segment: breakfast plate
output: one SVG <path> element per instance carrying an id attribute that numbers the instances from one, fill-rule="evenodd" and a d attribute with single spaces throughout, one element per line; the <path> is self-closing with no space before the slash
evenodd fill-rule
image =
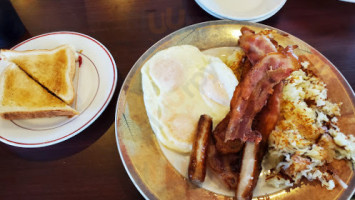
<path id="1" fill-rule="evenodd" d="M 192 25 L 179 30 L 165 37 L 150 48 L 140 57 L 126 77 L 119 95 L 116 111 L 116 140 L 122 161 L 130 178 L 142 195 L 147 199 L 232 199 L 232 196 L 210 191 L 192 184 L 175 168 L 178 162 L 171 161 L 171 152 L 162 146 L 158 141 L 151 127 L 147 114 L 143 98 L 141 70 L 144 64 L 158 52 L 173 46 L 187 44 L 197 46 L 201 51 L 219 47 L 237 47 L 241 27 L 246 26 L 257 32 L 266 28 L 277 31 L 281 37 L 276 39 L 280 45 L 297 45 L 296 54 L 308 56 L 314 65 L 314 71 L 328 86 L 329 99 L 335 102 L 342 102 L 342 115 L 339 119 L 340 129 L 345 133 L 354 134 L 355 124 L 355 96 L 353 90 L 335 66 L 316 50 L 301 40 L 287 33 L 269 26 L 254 23 L 219 20 Z M 355 182 L 353 171 L 341 161 L 335 167 L 341 180 L 348 184 L 347 190 L 339 186 L 329 191 L 318 184 L 303 184 L 298 187 L 272 191 L 265 187 L 263 191 L 254 194 L 254 198 L 275 199 L 349 199 L 354 192 Z"/>
<path id="2" fill-rule="evenodd" d="M 240 0 L 227 0 L 223 1 L 213 0 L 195 0 L 198 5 L 208 13 L 217 18 L 222 19 L 227 19 L 234 20 L 255 22 L 259 22 L 271 17 L 279 11 L 283 6 L 286 2 L 286 0 L 264 0 L 266 1 L 258 0 L 253 0 L 248 2 Z"/>
<path id="3" fill-rule="evenodd" d="M 110 101 L 115 90 L 117 79 L 117 71 L 115 62 L 109 51 L 97 40 L 89 36 L 75 32 L 60 31 L 43 34 L 29 39 L 20 43 L 12 48 L 12 50 L 51 49 L 64 44 L 69 44 L 74 47 L 81 62 L 80 66 L 77 64 L 75 76 L 73 82 L 77 94 L 73 104 L 71 106 L 81 113 L 71 118 L 65 117 L 44 118 L 21 120 L 8 120 L 0 119 L 0 141 L 13 146 L 29 148 L 44 147 L 58 143 L 68 139 L 78 134 L 95 121 L 102 113 Z M 0 69 L 4 67 L 5 63 L 0 62 Z"/>

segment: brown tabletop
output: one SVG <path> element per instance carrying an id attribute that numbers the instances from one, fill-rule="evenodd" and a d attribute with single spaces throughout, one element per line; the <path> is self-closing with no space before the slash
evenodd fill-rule
<path id="1" fill-rule="evenodd" d="M 103 113 L 96 121 L 80 134 L 62 143 L 47 147 L 31 149 L 13 147 L 0 143 L 0 199 L 143 199 L 125 171 L 119 155 L 115 139 L 114 117 L 118 94 L 124 79 L 135 62 L 149 47 L 166 35 L 185 26 L 197 23 L 216 19 L 204 11 L 193 0 L 75 0 L 30 0 L 26 1 L 16 0 L 10 1 L 0 0 L 0 48 L 9 48 L 23 40 L 43 33 L 62 30 L 81 32 L 95 38 L 105 45 L 112 54 L 116 62 L 118 70 L 118 84 L 114 95 L 109 105 Z M 317 49 L 329 59 L 342 73 L 354 89 L 355 81 L 355 4 L 334 0 L 289 0 L 277 14 L 261 23 L 272 26 L 285 31 L 301 39 Z"/>

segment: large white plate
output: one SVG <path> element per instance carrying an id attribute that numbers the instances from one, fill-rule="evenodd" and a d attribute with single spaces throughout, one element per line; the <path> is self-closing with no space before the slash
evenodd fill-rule
<path id="1" fill-rule="evenodd" d="M 71 118 L 63 117 L 23 120 L 8 120 L 0 119 L 0 141 L 10 145 L 29 148 L 49 146 L 66 140 L 78 134 L 96 120 L 104 110 L 111 99 L 115 89 L 117 80 L 117 71 L 115 62 L 109 51 L 100 42 L 89 36 L 75 32 L 63 32 L 53 32 L 40 35 L 29 39 L 19 44 L 11 49 L 15 50 L 46 49 L 54 48 L 63 44 L 71 44 L 82 58 L 82 63 L 81 68 L 77 67 L 77 72 L 75 76 L 74 81 L 77 93 L 77 97 L 72 106 L 77 109 L 80 113 L 79 115 Z"/>
<path id="2" fill-rule="evenodd" d="M 248 1 L 242 0 L 195 0 L 198 5 L 207 12 L 213 16 L 220 19 L 228 19 L 233 20 L 246 21 L 257 22 L 262 21 L 272 16 L 278 12 L 283 6 L 286 2 L 286 0 L 252 0 Z"/>

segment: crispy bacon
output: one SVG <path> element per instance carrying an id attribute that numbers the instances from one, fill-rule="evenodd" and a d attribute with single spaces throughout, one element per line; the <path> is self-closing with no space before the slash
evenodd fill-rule
<path id="1" fill-rule="evenodd" d="M 227 186 L 231 189 L 236 189 L 236 199 L 249 199 L 252 197 L 252 193 L 256 185 L 261 169 L 261 162 L 266 152 L 267 140 L 270 133 L 274 128 L 278 119 L 280 108 L 280 104 L 283 86 L 282 81 L 279 84 L 275 86 L 273 94 L 270 96 L 267 104 L 258 115 L 257 119 L 256 129 L 262 134 L 262 142 L 258 143 L 252 142 L 246 142 L 244 146 L 239 139 L 238 148 L 244 147 L 242 151 L 236 151 L 232 144 L 227 143 L 224 147 L 220 147 L 225 151 L 221 153 L 234 152 L 229 154 L 221 154 L 216 147 L 219 141 L 221 146 L 224 144 L 222 139 L 218 139 L 218 133 L 219 129 L 225 129 L 226 125 L 229 118 L 228 114 L 225 119 L 223 119 L 214 131 L 215 142 L 210 143 L 208 155 L 208 162 L 210 167 Z M 261 136 L 256 130 L 255 135 Z"/>
<path id="2" fill-rule="evenodd" d="M 211 170 L 216 174 L 219 179 L 223 183 L 230 189 L 231 189 L 235 190 L 238 180 L 241 162 L 241 154 L 239 153 L 225 154 L 224 155 L 219 153 L 216 149 L 215 143 L 212 138 L 212 140 L 209 145 L 208 156 L 208 163 Z"/>
<path id="3" fill-rule="evenodd" d="M 242 27 L 241 30 L 242 34 L 239 39 L 239 46 L 243 49 L 251 63 L 254 65 L 269 53 L 273 52 L 277 52 L 277 49 L 275 44 L 265 35 L 261 33 L 257 34 L 253 31 L 246 27 Z"/>
<path id="4" fill-rule="evenodd" d="M 253 191 L 256 185 L 261 169 L 261 164 L 263 157 L 267 151 L 267 143 L 269 135 L 276 125 L 279 116 L 283 85 L 282 81 L 289 76 L 291 72 L 300 67 L 297 58 L 293 53 L 293 49 L 297 46 L 289 46 L 285 48 L 278 46 L 277 42 L 269 38 L 268 31 L 261 32 L 257 34 L 253 31 L 245 27 L 241 29 L 242 35 L 239 41 L 239 45 L 243 48 L 250 62 L 253 66 L 248 72 L 244 74 L 240 83 L 235 89 L 231 103 L 231 110 L 227 115 L 217 126 L 213 133 L 213 141 L 209 144 L 208 161 L 210 167 L 223 181 L 230 188 L 234 188 L 236 199 L 251 199 Z"/>
<path id="5" fill-rule="evenodd" d="M 274 87 L 274 92 L 269 98 L 267 104 L 257 116 L 256 126 L 257 132 L 260 132 L 262 136 L 262 140 L 260 143 L 252 142 L 246 142 L 243 151 L 242 164 L 240 173 L 238 178 L 238 182 L 235 195 L 237 200 L 252 199 L 252 193 L 255 187 L 259 177 L 262 168 L 261 166 L 262 160 L 267 151 L 267 143 L 269 135 L 275 127 L 279 117 L 280 109 L 280 103 L 282 96 L 283 82 L 281 82 Z"/>
<path id="6" fill-rule="evenodd" d="M 257 139 L 251 130 L 252 123 L 255 116 L 263 107 L 266 103 L 269 96 L 273 91 L 273 87 L 284 79 L 290 75 L 290 73 L 298 67 L 298 61 L 292 56 L 288 56 L 288 54 L 278 53 L 269 53 L 254 66 L 248 73 L 240 84 L 235 89 L 231 103 L 230 120 L 226 132 L 225 141 L 238 139 L 239 137 L 243 142 L 248 141 L 253 141 L 258 142 Z"/>
<path id="7" fill-rule="evenodd" d="M 239 152 L 242 148 L 243 146 L 243 142 L 240 140 L 230 140 L 226 142 L 225 141 L 225 132 L 227 128 L 229 121 L 229 114 L 227 114 L 225 118 L 217 125 L 213 132 L 213 136 L 215 140 L 215 145 L 218 152 L 218 153 L 223 154 L 235 153 Z"/>
<path id="8" fill-rule="evenodd" d="M 208 146 L 209 141 L 212 130 L 212 119 L 210 116 L 206 115 L 201 115 L 198 123 L 198 127 L 196 137 L 194 142 L 189 164 L 188 169 L 188 176 L 191 182 L 198 184 L 204 182 L 206 173 L 207 158 Z"/>
<path id="9" fill-rule="evenodd" d="M 284 84 L 285 83 L 281 82 L 275 86 L 273 94 L 269 97 L 267 104 L 258 114 L 255 121 L 256 125 L 256 130 L 258 130 L 262 135 L 262 141 L 266 143 L 270 133 L 275 127 L 279 117 L 279 115 L 281 108 L 282 92 Z"/>

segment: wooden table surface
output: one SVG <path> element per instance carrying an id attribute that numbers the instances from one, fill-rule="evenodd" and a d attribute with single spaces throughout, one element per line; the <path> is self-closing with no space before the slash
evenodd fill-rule
<path id="1" fill-rule="evenodd" d="M 94 37 L 106 46 L 112 54 L 116 62 L 119 73 L 117 87 L 111 102 L 101 116 L 90 126 L 80 134 L 62 143 L 48 147 L 33 149 L 16 148 L 5 144 L 0 144 L 0 199 L 143 199 L 131 181 L 124 168 L 119 155 L 115 139 L 114 120 L 117 97 L 125 77 L 137 59 L 152 45 L 166 35 L 188 25 L 216 19 L 204 11 L 192 0 L 68 0 L 30 0 L 26 1 L 18 0 L 0 0 L 0 48 L 9 48 L 23 40 L 43 33 L 64 30 L 80 32 Z M 289 0 L 277 14 L 261 23 L 281 29 L 298 37 L 317 49 L 329 59 L 343 74 L 353 88 L 355 87 L 355 4 L 334 0 Z"/>

